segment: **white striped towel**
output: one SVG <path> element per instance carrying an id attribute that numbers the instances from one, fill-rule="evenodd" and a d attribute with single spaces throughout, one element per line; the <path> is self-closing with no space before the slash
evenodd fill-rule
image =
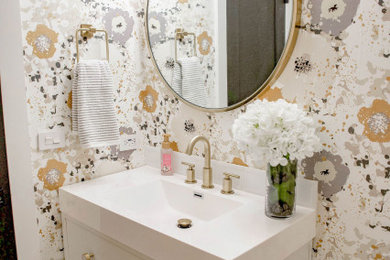
<path id="1" fill-rule="evenodd" d="M 173 79 L 172 82 L 172 88 L 178 95 L 182 96 L 182 69 L 180 64 L 176 62 L 174 65 Z"/>
<path id="2" fill-rule="evenodd" d="M 184 58 L 178 59 L 181 66 L 182 86 L 182 97 L 186 100 L 196 105 L 204 107 L 206 106 L 206 102 L 205 79 L 202 70 L 201 63 L 200 59 L 195 56 L 194 57 Z"/>
<path id="3" fill-rule="evenodd" d="M 81 145 L 88 148 L 105 146 L 118 145 L 120 141 L 119 136 L 119 128 L 114 107 L 113 92 L 113 77 L 108 62 L 100 60 L 87 60 L 78 62 L 74 75 L 72 90 L 72 120 L 73 130 L 78 132 Z"/>

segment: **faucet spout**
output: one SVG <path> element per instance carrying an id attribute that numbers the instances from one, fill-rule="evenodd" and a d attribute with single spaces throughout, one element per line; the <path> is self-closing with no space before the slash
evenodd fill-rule
<path id="1" fill-rule="evenodd" d="M 211 151 L 210 153 L 211 148 L 209 140 L 206 137 L 202 136 L 197 136 L 192 139 L 190 143 L 188 144 L 186 153 L 189 155 L 192 155 L 194 147 L 199 141 L 203 142 L 204 144 L 205 162 L 203 170 L 203 183 L 202 188 L 209 189 L 215 188 L 214 187 L 212 179 L 211 158 Z"/>
<path id="2" fill-rule="evenodd" d="M 187 151 L 185 152 L 189 155 L 192 155 L 194 147 L 199 141 L 202 141 L 204 144 L 205 159 L 205 163 L 204 167 L 206 168 L 210 168 L 210 160 L 211 162 L 210 156 L 211 158 L 210 151 L 210 144 L 208 140 L 208 139 L 203 136 L 197 136 L 193 138 L 187 147 Z"/>

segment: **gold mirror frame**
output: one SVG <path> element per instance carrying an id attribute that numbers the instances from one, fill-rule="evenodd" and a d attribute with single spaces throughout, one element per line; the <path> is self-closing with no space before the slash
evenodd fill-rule
<path id="1" fill-rule="evenodd" d="M 289 37 L 287 43 L 279 60 L 273 71 L 268 78 L 252 95 L 245 99 L 231 106 L 223 108 L 207 108 L 199 106 L 187 101 L 175 92 L 171 87 L 162 74 L 162 73 L 158 66 L 153 53 L 150 41 L 149 30 L 149 0 L 147 0 L 146 4 L 145 25 L 146 36 L 148 49 L 152 60 L 154 65 L 157 70 L 160 77 L 163 81 L 166 87 L 168 87 L 173 94 L 177 98 L 184 103 L 192 108 L 202 111 L 211 113 L 220 112 L 225 112 L 233 110 L 245 105 L 260 95 L 263 90 L 272 86 L 280 76 L 288 63 L 289 62 L 296 44 L 301 24 L 302 0 L 293 0 L 293 13 L 292 17 Z"/>

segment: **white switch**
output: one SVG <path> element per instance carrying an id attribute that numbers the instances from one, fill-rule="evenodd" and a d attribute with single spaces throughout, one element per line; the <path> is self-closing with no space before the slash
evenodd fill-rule
<path id="1" fill-rule="evenodd" d="M 65 147 L 65 132 L 61 130 L 43 130 L 45 131 L 40 131 L 38 134 L 38 140 L 39 150 L 43 151 L 44 150 L 56 149 Z"/>
<path id="2" fill-rule="evenodd" d="M 53 143 L 53 138 L 49 136 L 46 136 L 45 139 L 45 144 L 48 145 L 52 145 Z"/>

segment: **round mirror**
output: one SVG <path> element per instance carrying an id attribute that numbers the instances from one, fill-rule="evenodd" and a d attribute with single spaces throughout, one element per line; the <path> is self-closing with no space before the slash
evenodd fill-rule
<path id="1" fill-rule="evenodd" d="M 268 85 L 274 82 L 286 64 L 295 44 L 297 31 L 295 27 L 297 23 L 299 0 L 281 0 L 269 1 L 247 0 L 148 0 L 147 6 L 146 25 L 148 42 L 153 61 L 165 83 L 173 90 L 176 96 L 189 105 L 208 111 L 227 111 L 238 107 L 248 102 L 255 97 Z"/>

